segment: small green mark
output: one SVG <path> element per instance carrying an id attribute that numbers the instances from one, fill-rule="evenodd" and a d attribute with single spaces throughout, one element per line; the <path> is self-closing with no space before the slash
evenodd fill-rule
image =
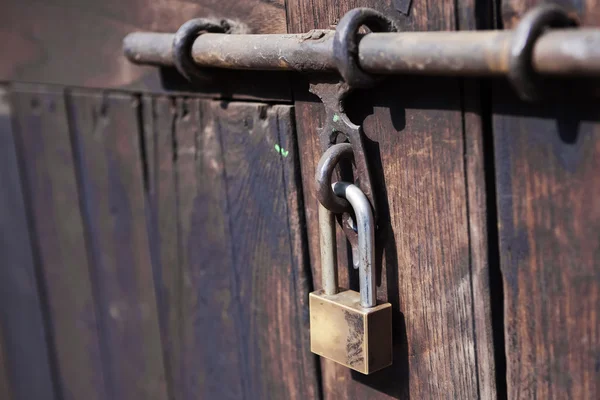
<path id="1" fill-rule="evenodd" d="M 275 150 L 279 153 L 284 157 L 287 157 L 289 153 L 289 151 L 284 149 L 277 144 L 274 145 Z"/>
<path id="2" fill-rule="evenodd" d="M 337 114 L 334 114 L 333 117 L 333 122 L 338 122 L 340 118 Z"/>

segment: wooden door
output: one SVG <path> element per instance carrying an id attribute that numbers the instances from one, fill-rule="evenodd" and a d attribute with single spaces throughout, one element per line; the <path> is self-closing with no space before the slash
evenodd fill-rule
<path id="1" fill-rule="evenodd" d="M 599 167 L 600 138 L 597 97 L 587 92 L 594 84 L 586 81 L 584 90 L 571 84 L 560 86 L 549 104 L 517 104 L 513 96 L 498 86 L 494 88 L 492 121 L 494 137 L 496 193 L 500 262 L 504 286 L 504 312 L 506 371 L 508 398 L 597 398 L 600 394 L 600 240 L 600 204 L 596 199 L 600 192 Z M 526 9 L 538 2 L 505 0 L 502 5 L 502 22 L 506 28 L 512 27 Z M 595 2 L 581 1 L 570 5 L 581 16 L 582 25 L 599 26 L 600 20 Z"/>
<path id="2" fill-rule="evenodd" d="M 138 30 L 173 32 L 187 19 L 210 15 L 240 19 L 255 33 L 293 33 L 332 28 L 346 11 L 361 6 L 376 8 L 395 19 L 404 32 L 511 28 L 535 1 L 491 0 L 430 1 L 234 0 L 190 2 L 174 0 L 68 1 L 6 0 L 0 8 L 0 200 L 0 399 L 389 399 L 598 398 L 600 375 L 598 232 L 600 225 L 596 99 L 575 92 L 545 105 L 526 105 L 502 81 L 428 77 L 390 77 L 379 87 L 357 93 L 348 100 L 349 118 L 364 126 L 367 152 L 376 186 L 382 236 L 378 246 L 378 297 L 393 304 L 394 365 L 367 377 L 310 354 L 307 294 L 321 285 L 314 170 L 321 153 L 316 131 L 323 124 L 324 106 L 307 90 L 310 77 L 278 72 L 228 72 L 207 83 L 190 85 L 173 70 L 131 65 L 122 55 L 121 42 L 126 33 Z M 348 263 L 348 246 L 339 228 L 340 283 L 357 289 L 357 277 Z M 592 2 L 576 3 L 585 25 L 598 25 Z"/>
<path id="3" fill-rule="evenodd" d="M 366 378 L 324 359 L 320 360 L 325 398 L 491 398 L 495 396 L 495 386 L 486 241 L 485 188 L 483 184 L 482 133 L 480 120 L 473 110 L 465 111 L 465 91 L 477 97 L 476 89 L 456 79 L 414 78 L 409 80 L 398 78 L 387 79 L 385 85 L 357 95 L 351 106 L 350 117 L 362 124 L 367 138 L 367 150 L 375 178 L 384 240 L 378 244 L 382 253 L 381 285 L 377 295 L 393 304 L 394 366 Z M 314 280 L 319 283 L 320 278 L 314 170 L 320 156 L 320 148 L 315 132 L 323 122 L 323 108 L 315 98 L 309 97 L 302 86 L 295 91 L 298 137 L 301 160 L 310 254 Z M 413 2 L 409 15 L 400 14 L 391 2 L 371 1 L 360 5 L 375 8 L 396 19 L 403 30 L 456 30 L 456 14 L 470 10 L 458 10 L 452 2 Z M 316 28 L 329 28 L 348 10 L 359 5 L 348 2 L 323 1 L 315 2 L 289 1 L 288 6 L 289 31 L 303 32 Z M 349 277 L 350 269 L 343 268 L 340 285 L 357 288 L 356 278 Z M 339 253 L 343 261 L 347 253 L 345 241 L 341 239 Z"/>

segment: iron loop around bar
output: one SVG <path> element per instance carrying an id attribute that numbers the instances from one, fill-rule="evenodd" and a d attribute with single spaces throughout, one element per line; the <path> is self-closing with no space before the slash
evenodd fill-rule
<path id="1" fill-rule="evenodd" d="M 348 212 L 352 210 L 350 203 L 346 199 L 335 194 L 332 189 L 332 176 L 335 169 L 340 160 L 345 159 L 354 161 L 353 149 L 351 143 L 334 144 L 326 150 L 319 161 L 315 174 L 315 178 L 317 186 L 317 198 L 324 207 L 334 213 L 339 213 Z"/>
<path id="2" fill-rule="evenodd" d="M 188 21 L 181 26 L 175 34 L 172 45 L 174 63 L 179 73 L 185 77 L 189 82 L 195 79 L 207 79 L 207 73 L 197 66 L 192 57 L 192 46 L 197 37 L 203 33 L 209 32 L 212 33 L 231 33 L 236 29 L 237 23 L 231 20 L 225 19 L 197 18 Z"/>
<path id="3" fill-rule="evenodd" d="M 560 6 L 553 4 L 543 4 L 534 8 L 525 14 L 515 29 L 514 32 L 509 55 L 509 63 L 508 78 L 517 92 L 521 99 L 532 101 L 538 99 L 540 95 L 541 78 L 534 71 L 532 62 L 533 58 L 533 50 L 536 42 L 543 34 L 547 28 L 574 27 L 579 25 L 579 21 Z"/>
<path id="4" fill-rule="evenodd" d="M 362 70 L 358 61 L 358 48 L 357 35 L 359 28 L 363 25 L 367 27 L 373 32 L 397 32 L 398 30 L 393 20 L 378 11 L 368 8 L 356 8 L 346 13 L 341 19 L 337 25 L 333 41 L 333 54 L 336 67 L 344 80 L 350 87 L 367 87 L 371 86 L 377 82 L 376 78 Z"/>

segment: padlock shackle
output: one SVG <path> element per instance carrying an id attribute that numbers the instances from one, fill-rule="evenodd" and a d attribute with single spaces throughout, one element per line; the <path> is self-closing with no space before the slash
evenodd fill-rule
<path id="1" fill-rule="evenodd" d="M 375 246 L 374 242 L 375 234 L 375 223 L 371 204 L 366 196 L 356 185 L 345 182 L 337 182 L 332 185 L 334 193 L 338 196 L 345 198 L 351 205 L 355 214 L 358 239 L 359 274 L 361 306 L 367 308 L 373 307 L 377 304 L 376 295 L 376 279 L 374 266 L 375 254 Z"/>
<path id="2" fill-rule="evenodd" d="M 321 262 L 322 288 L 325 294 L 330 295 L 335 295 L 338 291 L 337 256 L 336 234 L 335 230 L 336 226 L 335 219 L 335 215 L 329 210 L 319 203 L 318 216 L 319 214 L 319 232 L 320 246 Z"/>

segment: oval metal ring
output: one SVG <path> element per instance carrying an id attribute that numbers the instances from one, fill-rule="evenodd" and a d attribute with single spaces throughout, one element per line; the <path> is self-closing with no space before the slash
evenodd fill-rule
<path id="1" fill-rule="evenodd" d="M 358 60 L 358 46 L 357 37 L 358 29 L 363 25 L 367 26 L 372 32 L 395 32 L 398 30 L 395 24 L 391 19 L 377 11 L 369 8 L 355 8 L 344 15 L 339 22 L 336 28 L 333 43 L 333 53 L 336 66 L 340 74 L 346 83 L 352 87 L 366 87 L 371 86 L 378 80 L 361 69 Z"/>
<path id="2" fill-rule="evenodd" d="M 534 71 L 532 63 L 534 46 L 537 40 L 544 32 L 548 28 L 577 26 L 579 23 L 577 19 L 567 13 L 565 9 L 554 4 L 543 4 L 533 9 L 524 15 L 514 31 L 510 52 L 508 77 L 517 92 L 522 99 L 532 101 L 539 97 L 539 77 Z"/>
<path id="3" fill-rule="evenodd" d="M 196 18 L 188 21 L 181 26 L 175 34 L 172 45 L 173 56 L 175 65 L 180 74 L 190 81 L 194 79 L 207 79 L 207 74 L 200 69 L 195 63 L 192 56 L 192 47 L 194 42 L 199 35 L 206 32 L 217 33 L 230 33 L 234 22 L 224 19 L 220 20 L 205 18 Z"/>
<path id="4" fill-rule="evenodd" d="M 352 210 L 350 203 L 345 199 L 338 196 L 333 192 L 331 184 L 334 169 L 341 159 L 348 159 L 354 161 L 354 156 L 351 143 L 342 143 L 340 144 L 335 144 L 325 151 L 318 164 L 315 175 L 317 186 L 317 197 L 320 203 L 327 209 L 335 213 L 339 213 L 348 212 Z"/>

